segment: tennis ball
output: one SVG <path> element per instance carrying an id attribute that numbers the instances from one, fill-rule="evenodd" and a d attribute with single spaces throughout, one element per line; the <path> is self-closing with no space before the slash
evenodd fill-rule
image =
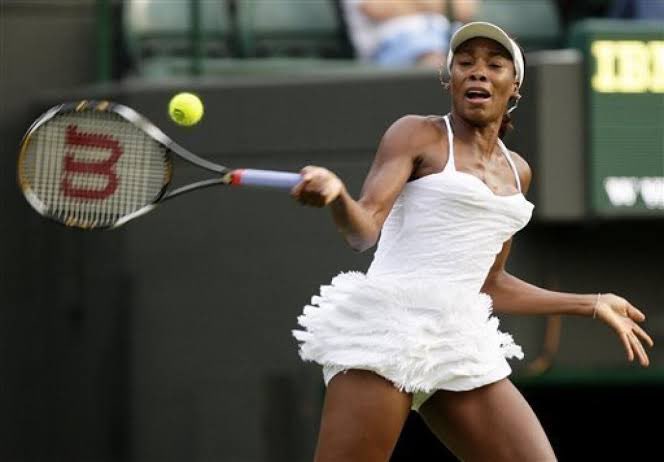
<path id="1" fill-rule="evenodd" d="M 183 92 L 173 96 L 169 103 L 168 111 L 171 118 L 176 124 L 184 126 L 192 126 L 199 122 L 203 116 L 204 112 L 204 107 L 199 97 L 192 93 Z"/>

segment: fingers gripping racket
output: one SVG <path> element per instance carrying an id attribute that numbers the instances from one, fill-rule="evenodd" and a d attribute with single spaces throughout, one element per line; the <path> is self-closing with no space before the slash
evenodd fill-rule
<path id="1" fill-rule="evenodd" d="M 116 228 L 152 210 L 160 203 L 191 191 L 216 185 L 245 185 L 290 189 L 300 181 L 300 175 L 296 173 L 247 169 L 230 169 L 199 157 L 174 142 L 158 128 L 131 108 L 110 101 L 83 101 L 55 106 L 38 118 L 31 126 L 22 140 L 18 164 L 18 181 L 27 201 L 41 215 L 69 226 L 88 229 L 101 228 Z M 215 173 L 215 177 L 186 185 L 175 189 L 169 188 L 172 177 L 174 155 L 202 168 Z"/>

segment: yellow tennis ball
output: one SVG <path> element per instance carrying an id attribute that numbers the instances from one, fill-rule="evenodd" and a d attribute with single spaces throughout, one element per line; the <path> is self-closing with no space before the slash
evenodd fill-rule
<path id="1" fill-rule="evenodd" d="M 198 96 L 192 93 L 183 92 L 178 94 L 177 94 L 170 100 L 168 109 L 169 115 L 176 124 L 184 126 L 192 126 L 199 122 L 202 118 L 204 113 L 204 107 L 202 102 Z"/>

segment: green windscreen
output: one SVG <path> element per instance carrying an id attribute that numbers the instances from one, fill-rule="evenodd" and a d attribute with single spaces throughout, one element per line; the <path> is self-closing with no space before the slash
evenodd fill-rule
<path id="1" fill-rule="evenodd" d="M 623 216 L 640 217 L 664 215 L 664 22 L 634 22 L 607 20 L 590 20 L 578 24 L 572 32 L 572 44 L 583 52 L 585 59 L 587 142 L 588 203 L 591 213 L 598 216 Z"/>

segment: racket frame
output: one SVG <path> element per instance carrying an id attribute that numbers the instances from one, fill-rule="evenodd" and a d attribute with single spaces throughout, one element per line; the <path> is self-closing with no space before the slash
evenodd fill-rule
<path id="1" fill-rule="evenodd" d="M 117 228 L 132 220 L 153 210 L 160 203 L 194 190 L 220 185 L 235 184 L 233 171 L 227 167 L 211 162 L 196 155 L 176 143 L 149 120 L 130 107 L 117 103 L 101 100 L 82 100 L 75 102 L 62 103 L 49 109 L 31 124 L 22 139 L 20 146 L 17 174 L 19 186 L 30 205 L 42 216 L 66 226 L 87 229 L 112 229 Z M 89 222 L 75 219 L 63 220 L 50 211 L 49 207 L 36 195 L 24 171 L 25 157 L 33 135 L 41 126 L 60 114 L 79 112 L 90 110 L 115 114 L 137 127 L 165 148 L 166 160 L 166 169 L 165 180 L 162 188 L 153 201 L 108 225 L 102 226 L 95 222 Z M 173 155 L 177 155 L 192 164 L 219 175 L 218 177 L 203 180 L 183 186 L 167 192 L 173 176 Z"/>

